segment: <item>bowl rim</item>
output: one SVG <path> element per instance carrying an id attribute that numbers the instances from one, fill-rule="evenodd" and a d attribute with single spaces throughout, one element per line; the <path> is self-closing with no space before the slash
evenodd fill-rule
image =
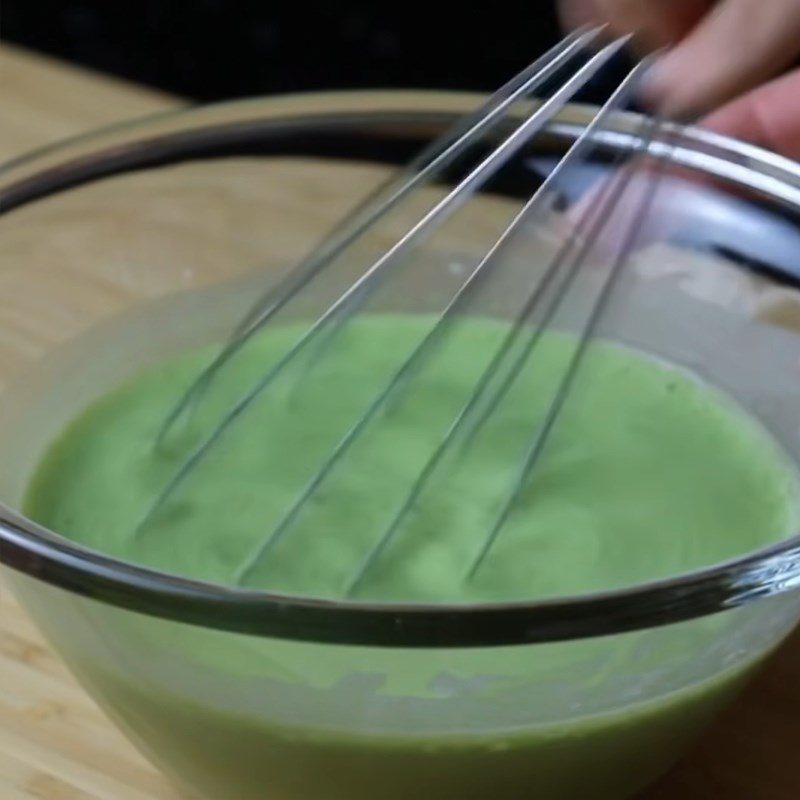
<path id="1" fill-rule="evenodd" d="M 754 600 L 800 588 L 800 534 L 735 559 L 667 579 L 636 584 L 622 589 L 533 601 L 452 604 L 390 603 L 321 599 L 224 586 L 149 569 L 82 547 L 0 504 L 0 562 L 13 570 L 73 593 L 128 610 L 200 626 L 260 636 L 325 643 L 390 647 L 489 647 L 589 638 L 677 623 L 741 606 Z M 474 107 L 482 96 L 468 93 L 428 91 L 351 91 L 238 100 L 173 110 L 106 127 L 40 148 L 0 166 L 0 214 L 87 181 L 147 165 L 149 159 L 186 151 L 187 146 L 294 128 L 344 121 L 352 128 L 367 121 L 382 126 L 394 122 L 444 125 Z M 760 148 L 701 129 L 673 125 L 669 146 L 679 162 L 744 186 L 800 213 L 800 164 Z M 592 107 L 571 104 L 547 130 L 556 136 L 575 138 L 591 118 Z M 607 135 L 611 147 L 630 147 L 636 138 L 636 114 L 620 114 Z"/>

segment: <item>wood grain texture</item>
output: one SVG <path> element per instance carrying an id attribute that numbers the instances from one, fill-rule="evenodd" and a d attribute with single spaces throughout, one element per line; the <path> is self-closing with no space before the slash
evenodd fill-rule
<path id="1" fill-rule="evenodd" d="M 3 42 L 0 50 L 0 161 L 36 147 L 104 125 L 157 112 L 178 103 L 175 99 L 110 78 L 86 72 Z"/>
<path id="2" fill-rule="evenodd" d="M 5 800 L 177 800 L 174 790 L 123 738 L 76 683 L 13 598 L 0 585 L 0 799 Z M 795 800 L 798 796 L 796 753 L 800 744 L 800 634 L 795 636 L 701 742 L 644 800 Z M 79 71 L 5 45 L 0 50 L 0 160 L 30 148 L 99 125 L 164 109 L 176 101 L 136 87 Z M 125 275 L 121 271 L 97 288 L 123 302 L 127 292 L 136 288 L 124 285 Z M 36 286 L 37 301 L 55 306 L 60 284 L 54 279 L 50 301 Z M 308 234 L 299 224 L 286 228 L 287 249 L 291 238 Z M 293 187 L 301 195 L 315 179 L 313 172 L 304 173 L 305 187 Z M 293 188 L 284 181 L 279 191 L 291 193 Z M 31 281 L 37 275 L 36 265 L 30 264 Z"/>

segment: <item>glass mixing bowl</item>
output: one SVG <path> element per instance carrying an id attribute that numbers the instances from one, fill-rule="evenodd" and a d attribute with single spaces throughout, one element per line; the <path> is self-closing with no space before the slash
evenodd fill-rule
<path id="1" fill-rule="evenodd" d="M 152 571 L 89 551 L 33 523 L 18 512 L 27 481 L 49 440 L 87 403 L 136 369 L 194 344 L 220 339 L 250 300 L 398 163 L 476 101 L 465 95 L 354 93 L 237 102 L 171 113 L 68 141 L 6 165 L 0 173 L 3 213 L 0 219 L 0 368 L 2 372 L 0 496 L 0 549 L 6 579 L 89 691 L 147 755 L 191 795 L 210 800 L 336 800 L 485 797 L 611 800 L 630 796 L 665 770 L 800 619 L 800 537 L 691 574 L 610 592 L 526 603 L 459 606 L 392 605 L 314 600 L 227 588 Z M 679 130 L 670 151 L 684 181 L 659 210 L 649 243 L 636 257 L 602 327 L 602 335 L 644 347 L 722 387 L 766 426 L 796 463 L 800 458 L 800 167 L 771 154 L 697 130 Z M 421 310 L 448 286 L 496 216 L 519 206 L 591 118 L 591 108 L 569 107 L 490 187 L 465 220 L 431 245 L 428 278 L 389 304 Z M 630 149 L 636 141 L 634 117 L 622 115 L 599 138 L 595 155 L 559 185 L 559 204 L 574 202 L 607 167 L 609 154 Z M 496 297 L 486 312 L 504 315 Z"/>

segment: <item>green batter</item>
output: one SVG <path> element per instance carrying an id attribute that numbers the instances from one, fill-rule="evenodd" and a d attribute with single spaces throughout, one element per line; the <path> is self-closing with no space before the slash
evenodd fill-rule
<path id="1" fill-rule="evenodd" d="M 531 599 L 617 588 L 685 572 L 731 559 L 794 533 L 800 520 L 797 477 L 775 443 L 729 400 L 687 373 L 620 346 L 593 344 L 561 414 L 490 552 L 470 579 L 466 579 L 512 488 L 576 348 L 574 338 L 555 334 L 544 336 L 489 416 L 481 412 L 506 378 L 502 368 L 437 461 L 432 461 L 508 331 L 501 322 L 461 320 L 363 423 L 358 422 L 434 323 L 429 317 L 384 316 L 361 319 L 304 355 L 250 403 L 176 483 L 175 476 L 205 444 L 218 423 L 303 333 L 303 326 L 274 329 L 242 350 L 156 449 L 153 441 L 166 414 L 211 355 L 200 351 L 150 370 L 101 400 L 75 421 L 47 453 L 29 488 L 27 514 L 76 541 L 127 560 L 206 580 L 309 595 L 417 601 Z M 148 731 L 149 744 L 195 787 L 217 800 L 272 798 L 318 798 L 367 799 L 373 778 L 382 782 L 381 798 L 405 797 L 416 786 L 426 798 L 498 797 L 609 798 L 626 795 L 648 780 L 712 712 L 741 677 L 741 670 L 672 697 L 558 724 L 519 721 L 487 738 L 455 735 L 449 723 L 434 737 L 327 730 L 230 711 L 162 690 L 144 676 L 137 683 L 83 666 L 121 715 L 134 706 Z M 188 629 L 171 644 L 187 658 L 227 672 L 236 682 L 257 672 L 253 646 L 224 656 Z M 535 680 L 536 671 L 554 668 L 545 658 L 512 649 L 487 653 L 494 670 Z M 592 657 L 594 644 L 587 642 L 559 652 L 565 666 Z M 388 529 L 389 544 L 356 585 L 365 558 Z M 336 674 L 336 649 L 321 649 L 326 669 Z M 696 641 L 675 636 L 668 647 L 692 649 L 703 637 Z M 307 665 L 306 680 L 320 683 L 319 667 Z M 337 775 L 335 787 L 314 772 L 325 769 Z M 311 486 L 310 497 L 295 513 L 295 499 Z M 415 478 L 427 468 L 429 478 L 419 493 Z"/>
<path id="2" fill-rule="evenodd" d="M 31 517 L 80 542 L 128 560 L 203 579 L 232 584 L 250 560 L 254 565 L 242 579 L 250 586 L 337 597 L 351 583 L 365 555 L 391 523 L 502 341 L 506 328 L 484 320 L 460 324 L 361 431 L 272 548 L 256 559 L 257 550 L 292 507 L 294 501 L 431 325 L 429 318 L 387 317 L 366 319 L 350 326 L 308 364 L 304 362 L 254 400 L 162 504 L 152 511 L 155 498 L 234 401 L 241 397 L 300 334 L 301 328 L 278 330 L 252 344 L 222 373 L 187 422 L 181 421 L 159 451 L 152 443 L 167 412 L 208 355 L 196 353 L 148 372 L 96 404 L 75 422 L 47 454 L 32 484 L 26 506 Z M 456 437 L 358 593 L 365 597 L 424 600 L 532 598 L 606 589 L 677 574 L 732 558 L 787 536 L 797 518 L 796 480 L 773 442 L 727 400 L 692 377 L 624 348 L 594 345 L 542 455 L 492 551 L 470 582 L 463 579 L 499 513 L 575 348 L 572 338 L 552 335 L 540 341 L 513 386 L 475 437 Z"/>

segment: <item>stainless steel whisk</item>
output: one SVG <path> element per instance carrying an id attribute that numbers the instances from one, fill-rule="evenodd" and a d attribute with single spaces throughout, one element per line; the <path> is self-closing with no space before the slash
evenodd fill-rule
<path id="1" fill-rule="evenodd" d="M 218 423 L 183 460 L 145 514 L 136 533 L 140 532 L 187 478 L 199 462 L 210 455 L 228 427 L 302 355 L 316 349 L 317 357 L 394 269 L 402 269 L 399 258 L 440 225 L 526 147 L 582 89 L 627 47 L 629 36 L 602 44 L 603 28 L 593 28 L 573 33 L 499 89 L 482 107 L 459 122 L 353 211 L 301 264 L 258 301 L 215 358 L 189 388 L 164 421 L 155 446 L 162 447 L 182 421 L 191 416 L 197 403 L 236 353 L 298 295 L 412 192 L 439 179 L 469 148 L 500 132 L 521 104 L 525 106 L 519 122 L 419 219 L 415 222 L 316 318 L 304 334 L 231 406 Z M 634 174 L 633 160 L 621 166 L 581 214 L 550 264 L 532 283 L 530 293 L 467 399 L 447 428 L 391 518 L 344 587 L 345 595 L 353 595 L 389 546 L 442 458 L 455 446 L 466 447 L 508 391 L 577 278 Z M 547 212 L 558 178 L 593 146 L 612 116 L 624 108 L 640 85 L 649 61 L 636 62 L 566 153 L 464 279 L 435 322 L 328 455 L 285 513 L 236 571 L 235 582 L 242 585 L 289 530 L 299 513 L 375 416 L 389 405 L 408 379 L 445 336 L 451 323 L 483 281 L 488 280 L 520 229 Z M 600 291 L 580 327 L 578 343 L 542 421 L 524 449 L 524 457 L 497 514 L 467 572 L 466 579 L 473 577 L 490 553 L 524 487 L 528 484 L 567 398 L 590 341 L 652 203 L 665 158 L 662 148 L 658 167 L 647 172 L 648 186 L 618 241 L 615 254 Z M 634 154 L 646 155 L 664 127 L 660 119 L 644 118 L 640 122 Z M 546 99 L 535 100 L 541 89 L 555 80 L 559 84 Z"/>

